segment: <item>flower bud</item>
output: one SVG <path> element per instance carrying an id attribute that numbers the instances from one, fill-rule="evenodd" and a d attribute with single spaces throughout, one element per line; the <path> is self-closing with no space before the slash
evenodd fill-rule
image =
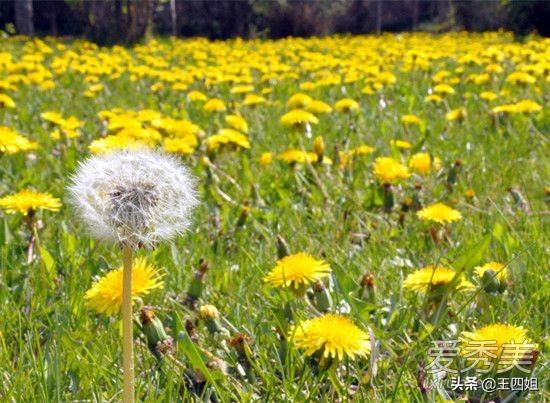
<path id="1" fill-rule="evenodd" d="M 313 304 L 320 312 L 324 313 L 328 312 L 332 310 L 333 304 L 331 296 L 329 291 L 323 282 L 317 281 L 312 287 L 314 292 L 313 299 Z"/>
<path id="2" fill-rule="evenodd" d="M 209 332 L 214 335 L 217 334 L 221 334 L 229 336 L 229 332 L 221 324 L 219 318 L 219 312 L 215 306 L 211 305 L 202 305 L 199 309 L 199 315 L 204 321 Z"/>
<path id="3" fill-rule="evenodd" d="M 497 292 L 499 288 L 500 284 L 495 272 L 492 270 L 486 270 L 483 274 L 481 280 L 481 285 L 484 290 L 489 293 Z"/>
<path id="4" fill-rule="evenodd" d="M 320 136 L 318 136 L 314 139 L 313 146 L 314 151 L 318 158 L 317 162 L 322 164 L 325 151 L 325 146 L 323 138 Z"/>
<path id="5" fill-rule="evenodd" d="M 161 359 L 166 354 L 172 354 L 174 350 L 173 339 L 167 335 L 162 323 L 158 317 L 157 317 L 152 309 L 145 307 L 140 310 L 140 322 L 142 326 L 142 330 L 146 337 L 149 350 L 154 354 L 157 359 Z"/>
<path id="6" fill-rule="evenodd" d="M 457 183 L 458 179 L 458 177 L 461 167 L 462 164 L 460 160 L 457 160 L 449 170 L 446 180 L 446 184 L 449 189 L 450 189 Z"/>
<path id="7" fill-rule="evenodd" d="M 245 202 L 242 208 L 241 213 L 237 222 L 236 225 L 239 228 L 243 226 L 245 224 L 249 214 L 250 209 L 247 202 Z"/>
<path id="8" fill-rule="evenodd" d="M 387 213 L 391 212 L 394 206 L 394 198 L 392 189 L 390 184 L 388 183 L 384 183 L 382 188 L 383 194 L 383 199 L 384 211 Z"/>
<path id="9" fill-rule="evenodd" d="M 359 295 L 361 299 L 372 304 L 374 304 L 376 301 L 375 287 L 374 276 L 367 271 L 362 278 L 361 283 L 361 287 L 359 291 Z"/>
<path id="10" fill-rule="evenodd" d="M 286 241 L 281 235 L 277 235 L 277 254 L 279 259 L 281 259 L 291 254 L 290 252 L 290 248 L 287 242 Z"/>
<path id="11" fill-rule="evenodd" d="M 531 214 L 531 210 L 528 202 L 525 197 L 521 192 L 519 189 L 511 187 L 508 190 L 515 204 L 515 207 L 520 209 L 527 214 Z"/>
<path id="12" fill-rule="evenodd" d="M 254 355 L 251 347 L 252 343 L 251 337 L 243 333 L 239 333 L 230 338 L 229 343 L 236 351 L 239 364 L 243 370 L 249 382 L 255 382 L 255 375 L 253 370 L 252 361 Z"/>
<path id="13" fill-rule="evenodd" d="M 208 262 L 203 259 L 201 259 L 199 263 L 199 268 L 194 274 L 188 289 L 187 295 L 186 299 L 185 304 L 194 310 L 196 307 L 196 302 L 202 295 L 204 287 L 204 277 L 209 267 Z"/>

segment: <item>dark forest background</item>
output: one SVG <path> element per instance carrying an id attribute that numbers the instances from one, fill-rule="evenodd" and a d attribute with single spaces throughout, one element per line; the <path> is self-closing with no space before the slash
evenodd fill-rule
<path id="1" fill-rule="evenodd" d="M 0 0 L 0 28 L 6 32 L 33 35 L 71 36 L 86 37 L 101 44 L 132 43 L 141 40 L 145 35 L 152 34 L 187 36 L 202 36 L 214 39 L 225 39 L 234 37 L 253 38 L 278 38 L 290 36 L 307 36 L 343 33 L 361 34 L 388 31 L 394 32 L 416 30 L 439 32 L 454 30 L 484 31 L 502 28 L 521 36 L 534 32 L 544 36 L 550 36 L 550 0 L 311 0 L 307 1 L 277 0 L 102 0 L 89 1 L 69 0 Z"/>

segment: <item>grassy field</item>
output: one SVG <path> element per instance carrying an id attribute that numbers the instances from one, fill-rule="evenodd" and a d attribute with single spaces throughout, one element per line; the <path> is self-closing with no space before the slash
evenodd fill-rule
<path id="1" fill-rule="evenodd" d="M 260 41 L 153 40 L 131 48 L 101 48 L 84 41 L 5 39 L 0 40 L 0 228 L 0 401 L 118 401 L 121 397 L 120 315 L 97 312 L 84 296 L 95 280 L 123 264 L 119 247 L 93 240 L 68 203 L 67 185 L 80 160 L 119 147 L 162 147 L 188 165 L 196 177 L 201 201 L 193 213 L 190 231 L 172 243 L 137 252 L 161 272 L 163 285 L 135 301 L 135 311 L 147 305 L 161 321 L 173 346 L 162 353 L 147 346 L 160 340 L 145 334 L 135 316 L 136 394 L 141 401 L 439 401 L 467 396 L 473 401 L 493 399 L 544 401 L 547 372 L 549 287 L 548 280 L 548 128 L 549 40 L 535 37 L 519 43 L 506 33 L 436 35 L 415 34 Z M 438 384 L 428 369 L 435 341 L 464 340 L 465 334 L 492 324 L 522 326 L 539 357 L 526 373 L 506 371 L 493 378 L 538 378 L 538 392 L 456 391 Z M 300 347 L 293 335 L 299 325 L 329 312 L 347 317 L 369 338 L 369 346 L 353 359 L 323 358 Z M 303 252 L 329 264 L 332 272 L 308 287 L 274 286 L 264 279 L 283 256 Z M 33 208 L 13 213 L 1 199 L 25 189 L 48 193 L 62 202 L 60 209 Z M 439 201 L 461 213 L 437 223 L 418 211 Z M 408 275 L 431 265 L 454 269 L 454 274 L 437 284 L 434 269 L 424 285 Z M 476 269 L 492 261 L 503 264 L 491 278 L 480 278 Z M 459 353 L 448 368 L 462 369 L 473 363 Z M 337 328 L 324 330 L 342 342 Z M 493 338 L 508 342 L 504 329 Z M 438 372 L 449 381 L 454 373 Z"/>

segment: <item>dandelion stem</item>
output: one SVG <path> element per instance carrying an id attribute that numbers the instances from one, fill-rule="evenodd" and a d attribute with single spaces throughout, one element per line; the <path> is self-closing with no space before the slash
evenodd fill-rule
<path id="1" fill-rule="evenodd" d="M 132 276 L 133 250 L 126 245 L 123 249 L 123 287 L 122 310 L 123 332 L 123 403 L 134 403 L 134 369 L 133 346 L 133 335 L 132 292 Z"/>

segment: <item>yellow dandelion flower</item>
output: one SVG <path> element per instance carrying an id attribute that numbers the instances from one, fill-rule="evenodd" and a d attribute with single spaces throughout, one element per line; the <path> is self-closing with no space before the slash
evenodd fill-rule
<path id="1" fill-rule="evenodd" d="M 38 144 L 35 142 L 29 140 L 25 137 L 20 135 L 10 128 L 4 126 L 0 126 L 0 153 L 11 155 L 21 152 L 30 151 L 38 148 Z"/>
<path id="2" fill-rule="evenodd" d="M 194 135 L 187 135 L 189 136 L 174 138 L 167 138 L 163 140 L 163 146 L 164 150 L 170 153 L 182 154 L 186 155 L 194 152 L 198 144 L 197 139 Z"/>
<path id="3" fill-rule="evenodd" d="M 305 350 L 305 355 L 310 356 L 318 352 L 325 358 L 330 358 L 341 360 L 348 356 L 352 361 L 356 357 L 366 357 L 370 352 L 370 342 L 368 334 L 357 326 L 348 318 L 341 315 L 329 313 L 322 316 L 307 320 L 301 322 L 292 328 L 289 334 L 289 338 L 292 343 L 299 348 Z"/>
<path id="4" fill-rule="evenodd" d="M 225 118 L 226 123 L 232 128 L 239 131 L 243 133 L 248 133 L 248 125 L 247 121 L 241 116 L 239 115 L 226 115 Z"/>
<path id="5" fill-rule="evenodd" d="M 317 161 L 318 157 L 316 153 L 312 152 L 308 152 L 300 150 L 294 149 L 290 149 L 280 153 L 277 157 L 277 159 L 285 162 L 290 164 L 295 163 L 304 163 L 308 162 L 312 163 Z"/>
<path id="6" fill-rule="evenodd" d="M 314 114 L 319 114 L 328 113 L 332 112 L 332 107 L 326 103 L 318 100 L 312 100 L 307 106 L 306 110 Z"/>
<path id="7" fill-rule="evenodd" d="M 199 91 L 190 91 L 187 95 L 187 99 L 192 102 L 201 101 L 205 101 L 207 100 L 207 96 L 201 92 Z"/>
<path id="8" fill-rule="evenodd" d="M 391 140 L 389 144 L 403 150 L 412 148 L 412 144 L 410 142 L 402 140 Z"/>
<path id="9" fill-rule="evenodd" d="M 283 115 L 280 119 L 281 124 L 285 126 L 299 126 L 307 124 L 318 124 L 318 118 L 313 114 L 302 109 L 294 109 Z"/>
<path id="10" fill-rule="evenodd" d="M 325 149 L 325 145 L 324 140 L 322 136 L 318 136 L 314 139 L 313 146 L 314 151 L 319 157 L 323 155 L 324 155 Z"/>
<path id="11" fill-rule="evenodd" d="M 110 271 L 104 276 L 93 283 L 90 289 L 86 292 L 85 297 L 89 306 L 99 313 L 111 316 L 119 313 L 122 303 L 123 281 L 123 268 L 121 267 Z M 132 270 L 132 298 L 134 300 L 141 296 L 146 295 L 152 290 L 163 287 L 162 277 L 157 269 L 143 258 L 135 258 Z"/>
<path id="12" fill-rule="evenodd" d="M 408 115 L 403 115 L 401 118 L 401 123 L 406 126 L 415 125 L 419 125 L 423 122 L 422 121 L 418 116 L 411 114 L 406 114 Z"/>
<path id="13" fill-rule="evenodd" d="M 485 71 L 489 73 L 500 73 L 504 70 L 503 69 L 500 65 L 493 63 L 486 65 Z"/>
<path id="14" fill-rule="evenodd" d="M 443 99 L 440 95 L 434 94 L 432 94 L 425 97 L 424 100 L 426 102 L 438 104 L 442 102 L 443 100 Z"/>
<path id="15" fill-rule="evenodd" d="M 492 113 L 497 114 L 502 113 L 506 114 L 525 113 L 525 114 L 530 113 L 534 113 L 538 112 L 542 110 L 542 106 L 534 101 L 530 100 L 523 100 L 513 104 L 508 104 L 497 106 L 492 109 Z"/>
<path id="16" fill-rule="evenodd" d="M 19 212 L 26 216 L 40 209 L 54 211 L 58 211 L 62 205 L 60 199 L 54 197 L 48 193 L 41 193 L 26 189 L 25 189 L 17 193 L 0 198 L 0 208 L 11 214 Z"/>
<path id="17" fill-rule="evenodd" d="M 467 116 L 467 112 L 466 109 L 462 107 L 463 108 L 458 108 L 450 111 L 446 113 L 445 118 L 448 121 L 458 121 L 465 120 L 463 119 Z"/>
<path id="18" fill-rule="evenodd" d="M 433 88 L 433 92 L 436 94 L 443 95 L 450 95 L 455 93 L 455 92 L 454 88 L 447 84 L 438 84 Z"/>
<path id="19" fill-rule="evenodd" d="M 230 144 L 247 149 L 251 148 L 250 147 L 250 142 L 248 137 L 237 131 L 232 129 L 227 128 L 223 128 L 218 131 L 218 133 L 209 137 L 205 140 L 208 150 L 212 151 L 218 149 L 221 145 Z"/>
<path id="20" fill-rule="evenodd" d="M 525 72 L 513 72 L 506 78 L 506 82 L 507 82 L 515 84 L 532 84 L 536 82 L 536 77 L 533 76 Z"/>
<path id="21" fill-rule="evenodd" d="M 209 100 L 203 105 L 203 110 L 210 112 L 221 112 L 226 110 L 227 109 L 225 104 L 224 101 L 218 98 L 213 98 Z"/>
<path id="22" fill-rule="evenodd" d="M 270 152 L 266 152 L 262 153 L 259 159 L 260 164 L 265 166 L 270 164 L 271 163 L 273 158 L 273 154 Z"/>
<path id="23" fill-rule="evenodd" d="M 489 91 L 484 91 L 480 93 L 480 98 L 488 101 L 492 101 L 499 97 L 498 96 L 498 95 L 493 92 Z"/>
<path id="24" fill-rule="evenodd" d="M 219 312 L 217 308 L 213 305 L 208 304 L 200 306 L 199 311 L 199 316 L 203 319 L 214 318 L 218 318 L 219 316 Z"/>
<path id="25" fill-rule="evenodd" d="M 291 108 L 292 109 L 303 109 L 307 108 L 310 103 L 312 102 L 312 98 L 308 95 L 303 93 L 297 93 L 293 95 L 292 95 L 287 102 L 287 107 Z"/>
<path id="26" fill-rule="evenodd" d="M 452 282 L 457 274 L 457 272 L 450 268 L 438 266 L 428 266 L 417 270 L 407 276 L 403 282 L 403 287 L 416 291 L 426 293 L 431 291 L 435 291 L 438 287 L 447 286 Z M 470 290 L 474 288 L 474 285 L 461 277 L 456 284 L 456 290 Z"/>
<path id="27" fill-rule="evenodd" d="M 426 207 L 417 212 L 417 216 L 421 219 L 427 221 L 433 221 L 442 224 L 454 222 L 462 219 L 462 216 L 460 212 L 442 203 L 436 203 Z"/>
<path id="28" fill-rule="evenodd" d="M 461 347 L 461 355 L 469 356 L 475 347 L 479 352 L 479 343 L 484 341 L 488 346 L 489 342 L 493 346 L 491 353 L 496 356 L 491 359 L 495 362 L 500 361 L 499 364 L 503 364 L 503 360 L 508 361 L 510 358 L 503 358 L 508 355 L 502 355 L 503 351 L 515 349 L 512 344 L 522 344 L 526 347 L 530 347 L 531 351 L 522 351 L 522 356 L 528 356 L 537 348 L 536 344 L 530 342 L 527 336 L 527 330 L 520 326 L 506 324 L 497 323 L 488 325 L 471 332 L 465 331 L 461 333 L 461 339 L 463 343 Z M 516 360 L 521 359 L 518 356 Z M 511 366 L 515 364 L 510 362 Z"/>
<path id="29" fill-rule="evenodd" d="M 64 121 L 63 116 L 58 112 L 52 111 L 48 111 L 40 114 L 41 118 L 54 124 L 59 125 Z"/>
<path id="30" fill-rule="evenodd" d="M 317 260 L 310 255 L 305 253 L 298 253 L 296 254 L 287 256 L 279 260 L 269 274 L 265 276 L 264 281 L 274 287 L 288 287 L 298 289 L 301 285 L 306 286 L 317 281 L 329 276 L 331 272 L 329 264 L 322 260 Z"/>
<path id="31" fill-rule="evenodd" d="M 369 154 L 373 152 L 374 152 L 375 149 L 373 147 L 365 145 L 361 145 L 351 150 L 354 154 L 359 155 Z"/>
<path id="32" fill-rule="evenodd" d="M 230 93 L 233 94 L 242 94 L 252 92 L 254 91 L 254 87 L 250 85 L 242 85 L 240 86 L 236 86 L 232 88 L 231 87 Z"/>
<path id="33" fill-rule="evenodd" d="M 507 281 L 507 271 L 506 266 L 502 264 L 497 262 L 490 262 L 480 266 L 474 267 L 474 271 L 479 278 L 482 278 L 485 272 L 492 270 L 494 274 L 499 281 Z"/>
<path id="34" fill-rule="evenodd" d="M 413 170 L 421 174 L 426 174 L 430 172 L 432 168 L 432 159 L 429 153 L 417 153 L 410 157 L 409 167 Z"/>
<path id="35" fill-rule="evenodd" d="M 384 182 L 393 182 L 402 179 L 407 179 L 410 175 L 407 167 L 396 160 L 390 157 L 377 157 L 374 163 L 374 173 L 378 179 Z"/>
<path id="36" fill-rule="evenodd" d="M 254 106 L 265 103 L 266 101 L 267 100 L 263 97 L 255 94 L 249 94 L 244 98 L 243 103 L 243 105 L 248 106 Z"/>
<path id="37" fill-rule="evenodd" d="M 354 111 L 359 109 L 359 103 L 356 101 L 350 98 L 345 98 L 336 102 L 334 106 L 335 110 L 339 112 L 349 112 Z"/>
<path id="38" fill-rule="evenodd" d="M 141 140 L 136 139 L 128 136 L 114 135 L 110 135 L 103 138 L 94 140 L 88 147 L 92 154 L 102 154 L 116 149 L 129 148 L 134 148 L 147 147 L 149 144 Z"/>
<path id="39" fill-rule="evenodd" d="M 16 105 L 13 99 L 7 95 L 5 94 L 0 93 L 0 106 L 7 108 L 15 108 Z"/>

